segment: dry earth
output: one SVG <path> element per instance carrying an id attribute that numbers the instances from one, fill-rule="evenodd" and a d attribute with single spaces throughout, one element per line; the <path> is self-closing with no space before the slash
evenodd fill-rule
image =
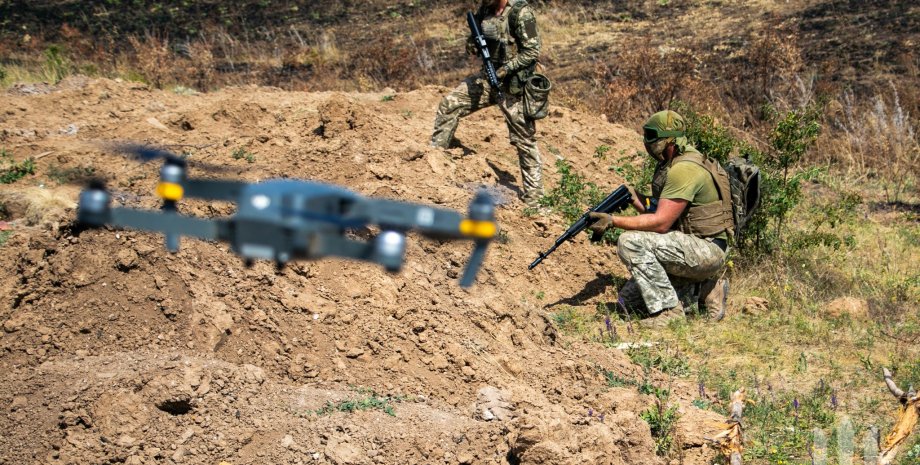
<path id="1" fill-rule="evenodd" d="M 274 88 L 230 88 L 211 94 L 184 96 L 130 83 L 73 77 L 56 86 L 17 87 L 0 97 L 0 144 L 18 158 L 37 157 L 37 175 L 0 188 L 13 234 L 0 250 L 0 413 L 0 464 L 177 463 L 330 463 L 661 464 L 648 425 L 638 415 L 657 401 L 631 388 L 607 388 L 602 368 L 626 379 L 641 379 L 641 370 L 618 350 L 567 339 L 555 331 L 548 316 L 560 301 L 589 306 L 610 294 L 608 273 L 625 275 L 611 248 L 594 247 L 581 240 L 565 246 L 532 273 L 525 266 L 566 227 L 558 216 L 525 218 L 517 195 L 518 163 L 496 109 L 469 116 L 457 133 L 464 147 L 444 151 L 426 146 L 434 109 L 445 88 L 430 87 L 407 93 L 350 94 L 285 92 Z M 297 177 L 339 183 L 361 193 L 465 209 L 477 188 L 484 185 L 501 198 L 498 214 L 503 240 L 493 244 L 476 287 L 463 291 L 456 280 L 471 244 L 433 242 L 412 236 L 405 269 L 395 276 L 372 264 L 332 260 L 294 263 L 277 274 L 272 263 L 259 263 L 248 269 L 222 244 L 185 239 L 178 255 L 167 254 L 158 235 L 131 231 L 91 230 L 77 234 L 72 225 L 77 187 L 59 186 L 47 176 L 51 170 L 91 166 L 107 179 L 120 204 L 154 209 L 158 166 L 118 158 L 98 144 L 113 140 L 149 141 L 192 152 L 191 160 L 226 166 L 220 176 L 254 181 L 275 177 Z M 558 107 L 539 126 L 548 182 L 555 183 L 554 151 L 606 189 L 620 181 L 591 155 L 601 143 L 630 153 L 640 147 L 636 131 Z M 670 385 L 681 410 L 680 438 L 684 455 L 671 463 L 710 464 L 713 452 L 702 445 L 717 418 L 690 405 L 696 386 Z M 390 397 L 394 417 L 380 410 L 316 414 L 326 403 L 367 397 L 367 388 Z M 218 217 L 232 212 L 232 206 L 189 201 L 182 206 L 184 213 Z M 230 154 L 241 146 L 256 156 L 253 164 Z"/>

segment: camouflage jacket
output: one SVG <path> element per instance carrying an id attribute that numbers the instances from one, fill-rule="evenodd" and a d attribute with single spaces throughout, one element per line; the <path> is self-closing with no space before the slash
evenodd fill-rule
<path id="1" fill-rule="evenodd" d="M 509 75 L 531 68 L 537 63 L 541 48 L 541 43 L 533 10 L 526 0 L 509 0 L 502 14 L 498 16 L 482 7 L 474 14 L 476 20 L 480 23 L 495 64 L 506 69 Z"/>

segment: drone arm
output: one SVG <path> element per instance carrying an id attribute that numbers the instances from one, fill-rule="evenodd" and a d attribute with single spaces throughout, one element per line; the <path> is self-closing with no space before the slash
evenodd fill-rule
<path id="1" fill-rule="evenodd" d="M 489 220 L 479 221 L 472 219 L 465 219 L 458 213 L 451 210 L 395 201 L 376 199 L 368 199 L 351 209 L 346 216 L 359 218 L 368 223 L 377 224 L 386 229 L 392 229 L 404 231 L 415 230 L 425 236 L 435 238 L 464 238 L 475 239 L 490 238 L 496 233 L 496 227 L 493 221 Z"/>
<path id="2" fill-rule="evenodd" d="M 228 226 L 223 220 L 211 220 L 150 211 L 142 211 L 123 208 L 112 208 L 109 212 L 109 217 L 104 223 L 114 226 L 141 230 L 196 237 L 202 239 L 219 240 L 227 238 Z"/>
<path id="3" fill-rule="evenodd" d="M 189 179 L 183 182 L 184 196 L 210 200 L 229 201 L 237 201 L 242 191 L 248 184 L 244 182 L 228 180 L 212 179 Z"/>
<path id="4" fill-rule="evenodd" d="M 337 233 L 318 233 L 313 235 L 306 253 L 306 258 L 317 258 L 330 255 L 380 263 L 387 271 L 396 272 L 401 269 L 405 254 L 406 243 L 404 234 L 400 232 L 391 230 L 382 232 L 371 242 L 356 241 L 343 237 Z"/>

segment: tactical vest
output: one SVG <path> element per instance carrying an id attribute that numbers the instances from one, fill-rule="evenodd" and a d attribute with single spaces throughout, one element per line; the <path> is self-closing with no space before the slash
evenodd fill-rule
<path id="1" fill-rule="evenodd" d="M 730 181 L 727 173 L 719 163 L 711 158 L 705 157 L 695 149 L 691 149 L 672 159 L 670 163 L 659 165 L 652 182 L 652 192 L 654 197 L 658 198 L 662 192 L 667 179 L 669 169 L 678 162 L 691 162 L 703 168 L 710 174 L 718 192 L 719 200 L 703 205 L 696 205 L 690 204 L 672 226 L 671 229 L 700 237 L 711 237 L 726 231 L 730 238 L 734 233 L 734 225 Z"/>
<path id="2" fill-rule="evenodd" d="M 515 57 L 517 51 L 517 45 L 511 31 L 522 8 L 528 4 L 525 0 L 509 0 L 502 15 L 498 16 L 480 10 L 481 24 L 482 33 L 486 40 L 493 63 L 497 68 Z"/>

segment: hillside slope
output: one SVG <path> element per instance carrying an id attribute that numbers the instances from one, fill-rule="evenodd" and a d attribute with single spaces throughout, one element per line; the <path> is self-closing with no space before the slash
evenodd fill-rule
<path id="1" fill-rule="evenodd" d="M 36 157 L 37 175 L 0 188 L 0 198 L 11 216 L 12 236 L 0 249 L 0 266 L 11 271 L 0 276 L 0 405 L 10 406 L 0 417 L 0 463 L 384 463 L 661 464 L 648 424 L 638 416 L 657 401 L 635 390 L 640 381 L 668 388 L 680 406 L 684 464 L 707 463 L 713 452 L 702 446 L 715 415 L 689 405 L 696 387 L 683 382 L 671 385 L 657 372 L 645 373 L 618 350 L 569 340 L 556 333 L 550 315 L 563 303 L 586 305 L 603 302 L 611 274 L 626 275 L 611 248 L 594 247 L 581 240 L 566 245 L 532 273 L 525 266 L 567 226 L 558 216 L 525 218 L 517 195 L 518 163 L 495 108 L 469 117 L 457 133 L 464 147 L 444 151 L 426 146 L 434 109 L 444 88 L 430 87 L 407 93 L 348 94 L 287 92 L 272 88 L 244 87 L 191 96 L 149 89 L 142 85 L 76 77 L 54 87 L 20 86 L 1 96 L 0 143 L 19 160 Z M 64 208 L 76 198 L 77 189 L 57 182 L 91 170 L 107 179 L 119 203 L 154 209 L 158 166 L 128 161 L 106 152 L 98 143 L 111 140 L 148 141 L 190 153 L 190 160 L 227 166 L 225 176 L 253 181 L 275 177 L 299 177 L 342 184 L 362 194 L 431 203 L 462 210 L 482 185 L 498 196 L 502 239 L 491 249 L 477 285 L 466 291 L 455 280 L 469 253 L 470 244 L 434 242 L 411 236 L 405 270 L 394 276 L 373 265 L 335 260 L 294 264 L 276 273 L 272 264 L 262 262 L 247 270 L 225 245 L 186 239 L 178 255 L 167 254 L 158 235 L 128 231 L 72 229 L 73 210 Z M 554 183 L 556 153 L 606 189 L 619 181 L 591 155 L 601 143 L 630 154 L 640 147 L 635 131 L 559 107 L 540 128 L 547 182 Z M 206 217 L 229 214 L 232 206 L 191 201 L 183 204 L 182 211 Z M 609 388 L 609 377 L 637 382 Z"/>

